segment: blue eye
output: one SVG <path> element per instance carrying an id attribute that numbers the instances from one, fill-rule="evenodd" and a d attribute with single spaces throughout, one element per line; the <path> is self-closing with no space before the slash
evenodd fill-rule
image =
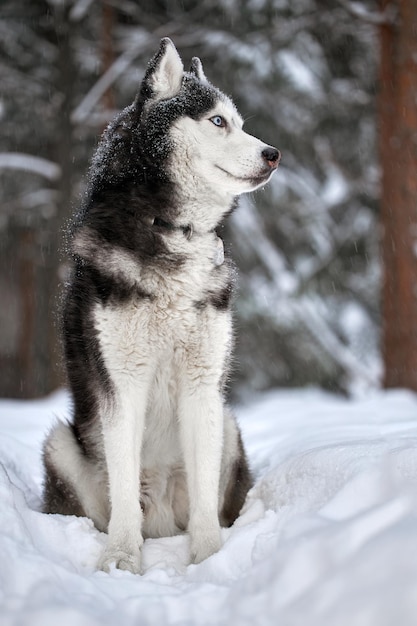
<path id="1" fill-rule="evenodd" d="M 226 123 L 223 117 L 218 115 L 214 116 L 213 116 L 210 120 L 215 126 L 224 128 L 225 126 L 226 128 Z"/>

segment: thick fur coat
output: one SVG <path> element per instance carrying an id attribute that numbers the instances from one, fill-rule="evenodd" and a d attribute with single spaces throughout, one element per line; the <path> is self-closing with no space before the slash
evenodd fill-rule
<path id="1" fill-rule="evenodd" d="M 207 81 L 199 59 L 193 58 L 190 72 L 184 72 L 180 57 L 170 39 L 163 39 L 156 57 L 152 58 L 135 101 L 107 127 L 93 160 L 89 180 L 88 199 L 74 221 L 72 237 L 73 268 L 63 314 L 63 332 L 68 380 L 73 399 L 73 417 L 69 424 L 58 423 L 47 438 L 44 448 L 45 479 L 44 512 L 90 516 L 98 529 L 108 532 L 107 546 L 98 566 L 107 571 L 111 565 L 139 573 L 143 538 L 171 535 L 189 530 L 192 562 L 201 562 L 221 547 L 220 525 L 230 526 L 238 515 L 252 482 L 237 423 L 223 400 L 232 343 L 231 297 L 234 277 L 233 265 L 225 255 L 216 228 L 236 204 L 236 196 L 266 183 L 277 166 L 280 152 L 242 131 L 242 120 L 231 101 Z"/>

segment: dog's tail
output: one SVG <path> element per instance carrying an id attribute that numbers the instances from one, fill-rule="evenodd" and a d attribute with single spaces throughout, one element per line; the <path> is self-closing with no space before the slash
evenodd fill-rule
<path id="1" fill-rule="evenodd" d="M 95 525 L 99 530 L 106 531 L 109 518 L 109 507 L 107 495 L 107 479 L 106 472 L 100 469 L 96 463 L 86 457 L 79 444 L 70 425 L 59 421 L 50 432 L 45 442 L 43 452 L 44 465 L 46 470 L 44 486 L 43 503 L 43 512 L 48 513 L 54 513 L 67 515 L 86 516 L 92 519 Z"/>

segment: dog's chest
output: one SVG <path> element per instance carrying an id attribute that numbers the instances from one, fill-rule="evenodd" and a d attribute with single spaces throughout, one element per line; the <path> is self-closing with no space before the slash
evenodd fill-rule
<path id="1" fill-rule="evenodd" d="M 229 327 L 230 319 L 228 312 L 213 305 L 210 299 L 227 285 L 229 280 L 229 269 L 225 266 L 215 267 L 206 260 L 197 260 L 188 261 L 180 271 L 165 273 L 149 268 L 143 268 L 137 283 L 139 296 L 134 296 L 136 290 L 132 289 L 132 297 L 122 302 L 107 304 L 98 304 L 95 309 L 94 322 L 110 375 L 115 371 L 136 377 L 157 361 L 160 367 L 176 367 L 171 362 L 175 354 L 182 350 L 191 360 L 197 356 L 193 352 L 199 352 L 208 337 L 212 338 L 220 330 L 220 343 L 224 340 L 221 326 Z"/>

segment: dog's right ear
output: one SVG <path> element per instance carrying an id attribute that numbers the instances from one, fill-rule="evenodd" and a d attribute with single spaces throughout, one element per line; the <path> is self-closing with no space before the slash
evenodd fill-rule
<path id="1" fill-rule="evenodd" d="M 167 38 L 161 39 L 160 48 L 149 64 L 142 83 L 141 90 L 141 94 L 144 99 L 151 98 L 155 100 L 169 99 L 177 94 L 181 87 L 184 68 L 180 57 L 171 39 Z"/>
<path id="2" fill-rule="evenodd" d="M 207 83 L 208 81 L 205 75 L 201 61 L 198 57 L 193 57 L 191 62 L 190 71 L 193 74 L 202 82 L 203 82 Z"/>

